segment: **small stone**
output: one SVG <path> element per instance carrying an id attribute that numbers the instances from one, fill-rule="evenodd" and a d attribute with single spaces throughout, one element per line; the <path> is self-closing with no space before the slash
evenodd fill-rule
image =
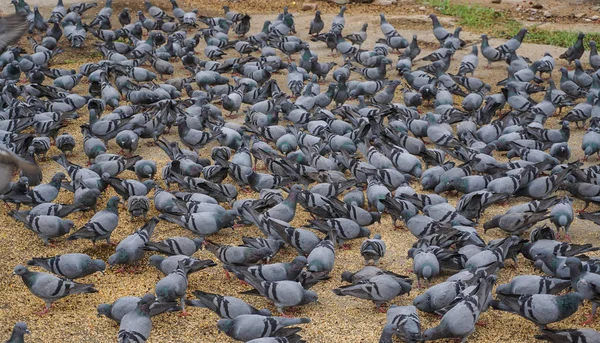
<path id="1" fill-rule="evenodd" d="M 594 21 L 598 21 L 596 20 L 600 19 L 600 16 L 596 15 L 595 15 L 590 18 L 590 19 Z"/>
<path id="2" fill-rule="evenodd" d="M 586 15 L 585 13 L 578 13 L 573 16 L 578 19 L 585 17 L 583 16 L 587 16 Z"/>
<path id="3" fill-rule="evenodd" d="M 546 12 L 545 10 L 543 14 L 545 16 L 543 17 L 550 18 L 553 16 L 551 12 L 547 10 Z"/>
<path id="4" fill-rule="evenodd" d="M 588 18 L 584 19 L 585 22 L 592 22 L 592 20 Z"/>
<path id="5" fill-rule="evenodd" d="M 376 0 L 372 2 L 373 5 L 384 6 L 388 6 L 393 4 L 395 2 L 392 0 Z"/>
<path id="6" fill-rule="evenodd" d="M 596 6 L 592 8 L 592 9 L 596 11 L 600 11 L 600 6 Z"/>
<path id="7" fill-rule="evenodd" d="M 542 9 L 543 7 L 543 5 L 539 3 L 535 3 L 532 7 L 532 8 L 537 9 Z"/>
<path id="8" fill-rule="evenodd" d="M 537 20 L 533 17 L 528 17 L 527 20 L 530 21 L 534 21 Z"/>
<path id="9" fill-rule="evenodd" d="M 302 11 L 315 11 L 317 8 L 317 4 L 315 3 L 303 3 L 302 7 Z"/>
<path id="10" fill-rule="evenodd" d="M 531 14 L 535 15 L 537 12 L 537 10 L 533 9 L 529 12 L 531 12 Z"/>
<path id="11" fill-rule="evenodd" d="M 496 4 L 502 3 L 501 2 L 501 0 L 492 0 L 491 3 Z"/>
<path id="12" fill-rule="evenodd" d="M 422 6 L 420 7 L 419 8 L 420 11 L 425 11 L 426 9 L 426 7 Z"/>

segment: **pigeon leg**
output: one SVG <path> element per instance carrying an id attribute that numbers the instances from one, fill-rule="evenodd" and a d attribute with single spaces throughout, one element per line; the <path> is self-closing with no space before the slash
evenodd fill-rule
<path id="1" fill-rule="evenodd" d="M 591 325 L 594 321 L 594 316 L 592 312 L 582 324 L 585 325 Z"/>
<path id="2" fill-rule="evenodd" d="M 351 248 L 351 246 L 350 245 L 346 243 L 347 244 L 343 244 L 339 246 L 341 248 L 339 249 L 346 250 L 350 250 Z"/>
<path id="3" fill-rule="evenodd" d="M 44 309 L 36 314 L 40 315 L 38 316 L 42 316 L 46 314 L 47 314 L 53 305 L 53 303 L 46 303 Z"/>
<path id="4" fill-rule="evenodd" d="M 126 267 L 125 265 L 123 266 L 114 272 L 117 273 L 124 273 L 126 268 Z"/>
<path id="5" fill-rule="evenodd" d="M 225 274 L 226 279 L 229 280 L 231 279 L 231 277 L 229 273 L 226 269 L 223 269 L 223 270 Z"/>
<path id="6" fill-rule="evenodd" d="M 376 309 L 381 313 L 386 313 L 387 311 L 385 307 L 388 305 L 385 303 L 380 303 L 379 305 L 378 303 Z"/>
<path id="7" fill-rule="evenodd" d="M 180 317 L 184 317 L 191 316 L 191 314 L 186 311 L 185 308 L 185 296 L 181 298 L 180 302 L 182 309 L 181 313 L 179 315 Z"/>

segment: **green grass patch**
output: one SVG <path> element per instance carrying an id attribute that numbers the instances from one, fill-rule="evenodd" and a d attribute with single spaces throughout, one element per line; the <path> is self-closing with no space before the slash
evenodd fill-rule
<path id="1" fill-rule="evenodd" d="M 505 13 L 497 10 L 479 5 L 471 5 L 453 4 L 448 0 L 417 0 L 420 4 L 436 8 L 441 14 L 454 17 L 458 20 L 458 24 L 469 31 L 477 33 L 485 33 L 491 36 L 508 39 L 515 35 L 524 26 L 518 21 L 507 17 Z M 524 41 L 531 43 L 551 45 L 563 47 L 570 47 L 576 40 L 578 32 L 573 31 L 553 30 L 545 30 L 542 28 L 530 27 Z M 585 43 L 592 40 L 600 43 L 600 33 L 586 33 Z"/>

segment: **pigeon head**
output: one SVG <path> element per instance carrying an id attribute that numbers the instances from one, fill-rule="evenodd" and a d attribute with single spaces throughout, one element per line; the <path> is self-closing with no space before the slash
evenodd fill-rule
<path id="1" fill-rule="evenodd" d="M 160 266 L 163 261 L 164 261 L 165 257 L 160 255 L 152 255 L 149 259 L 149 264 L 155 267 L 160 269 Z"/>
<path id="2" fill-rule="evenodd" d="M 353 273 L 349 271 L 344 271 L 341 275 L 341 280 L 347 282 L 352 283 L 352 280 L 354 273 Z"/>
<path id="3" fill-rule="evenodd" d="M 28 328 L 26 323 L 24 322 L 17 322 L 14 327 L 13 330 L 13 332 L 17 334 L 22 336 L 24 334 L 31 334 L 30 330 Z"/>
<path id="4" fill-rule="evenodd" d="M 21 276 L 26 274 L 28 271 L 28 270 L 25 266 L 21 265 L 17 265 L 14 269 L 13 271 L 13 275 L 17 275 Z"/>
<path id="5" fill-rule="evenodd" d="M 110 266 L 113 266 L 117 264 L 125 263 L 128 259 L 128 254 L 126 250 L 122 249 L 120 250 L 119 250 L 109 257 L 108 262 Z"/>
<path id="6" fill-rule="evenodd" d="M 104 317 L 109 317 L 111 313 L 111 311 L 112 305 L 110 304 L 102 303 L 104 304 L 99 304 L 97 307 L 97 317 L 106 316 Z"/>
<path id="7" fill-rule="evenodd" d="M 217 326 L 219 330 L 227 334 L 233 329 L 234 321 L 231 319 L 221 319 L 217 322 Z"/>
<path id="8" fill-rule="evenodd" d="M 422 311 L 429 312 L 433 309 L 431 307 L 430 294 L 427 292 L 424 293 L 419 295 L 413 300 L 413 305 Z"/>
<path id="9" fill-rule="evenodd" d="M 141 299 L 138 303 L 137 305 L 137 309 L 145 312 L 149 312 L 151 305 L 155 303 L 157 298 L 153 295 L 155 294 L 147 293 Z"/>
<path id="10" fill-rule="evenodd" d="M 90 266 L 92 270 L 102 272 L 104 275 L 104 271 L 106 268 L 106 264 L 103 260 L 97 259 L 95 260 L 93 260 L 91 266 Z"/>
<path id="11" fill-rule="evenodd" d="M 310 290 L 306 290 L 303 297 L 303 303 L 310 303 L 318 301 L 318 294 L 315 292 Z"/>

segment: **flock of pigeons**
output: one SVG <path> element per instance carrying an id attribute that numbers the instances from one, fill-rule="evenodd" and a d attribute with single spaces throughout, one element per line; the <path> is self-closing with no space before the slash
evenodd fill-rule
<path id="1" fill-rule="evenodd" d="M 111 234 L 117 227 L 121 200 L 132 217 L 144 217 L 145 224 L 117 245 L 107 264 L 133 270 L 148 250 L 160 253 L 150 257 L 150 263 L 166 275 L 155 285 L 155 294 L 124 297 L 98 307 L 98 314 L 119 323 L 118 342 L 146 342 L 152 331 L 152 316 L 197 305 L 217 313 L 219 330 L 234 339 L 252 343 L 302 342 L 300 325 L 311 319 L 287 317 L 284 310 L 318 301 L 312 286 L 332 276 L 336 247 L 348 248 L 346 241 L 361 238 L 360 252 L 367 267 L 340 275 L 349 284 L 333 290 L 336 295 L 371 300 L 383 313 L 385 304 L 411 291 L 412 279 L 376 267 L 387 251 L 383 238 L 367 229 L 385 213 L 400 221 L 416 238 L 408 253 L 419 288 L 449 270 L 452 275 L 415 298 L 413 306 L 389 306 L 380 343 L 392 342 L 394 335 L 407 343 L 454 337 L 464 343 L 475 330 L 480 314 L 489 309 L 512 312 L 537 324 L 542 331 L 534 337 L 553 342 L 600 342 L 600 333 L 590 329 L 554 330 L 545 327 L 573 315 L 585 300 L 593 304 L 592 318 L 600 302 L 600 261 L 582 254 L 600 249 L 589 244 L 571 244 L 568 230 L 575 217 L 570 196 L 556 196 L 559 189 L 588 204 L 600 202 L 600 168 L 570 161 L 570 123 L 590 123 L 581 146 L 587 158 L 600 151 L 600 58 L 592 41 L 588 72 L 582 65 L 584 34 L 560 57 L 576 64 L 574 72 L 562 67 L 560 85 L 542 77 L 555 71 L 555 59 L 547 53 L 534 63 L 516 53 L 527 34 L 526 29 L 495 49 L 482 34 L 481 53 L 489 63 L 508 63 L 508 76 L 497 94 L 488 83 L 475 77 L 479 59 L 478 45 L 461 60 L 458 75 L 447 73 L 454 53 L 467 45 L 459 38 L 460 28 L 451 34 L 431 15 L 439 49 L 422 58 L 416 35 L 410 43 L 381 15 L 382 37 L 371 51 L 359 48 L 367 40 L 366 23 L 361 31 L 344 35 L 344 5 L 327 30 L 318 10 L 310 26 L 311 42 L 322 42 L 343 58 L 343 65 L 320 62 L 308 43 L 295 36 L 294 16 L 286 10 L 250 36 L 250 16 L 224 8 L 224 17 L 205 17 L 179 8 L 175 0 L 170 14 L 147 1 L 134 20 L 126 7 L 117 17 L 121 27 L 115 26 L 110 0 L 88 25 L 80 17 L 96 3 L 77 3 L 66 9 L 60 0 L 48 20 L 21 0 L 12 0 L 17 13 L 1 19 L 0 126 L 0 199 L 16 208 L 8 213 L 48 245 L 57 238 L 111 241 Z M 33 295 L 45 301 L 44 314 L 56 300 L 73 294 L 97 292 L 93 285 L 73 281 L 106 269 L 106 263 L 79 252 L 46 258 L 32 258 L 27 264 L 50 272 L 32 271 L 20 264 L 13 269 Z M 195 299 L 186 299 L 189 274 L 217 264 L 191 256 L 202 247 L 215 255 L 225 270 L 253 288 L 246 292 L 272 300 L 279 315 L 254 307 L 233 296 L 194 291 Z M 78 48 L 94 44 L 105 58 L 100 62 L 83 64 L 77 71 L 49 67 L 63 43 Z M 485 231 L 497 228 L 506 232 L 507 238 L 486 242 L 478 235 L 477 224 L 484 209 L 514 197 L 531 199 L 482 224 Z M 547 275 L 520 275 L 492 291 L 499 271 L 521 254 Z M 209 238 L 226 227 L 256 225 L 265 237 L 244 237 L 241 246 L 218 245 Z M 156 178 L 156 162 L 134 154 L 141 139 L 157 144 L 171 160 Z M 37 161 L 54 145 L 63 152 L 51 158 L 65 168 L 44 185 Z M 162 219 L 193 232 L 198 238 L 174 237 L 156 242 L 151 235 Z M 89 121 L 80 127 L 85 141 L 78 142 L 63 128 L 87 106 Z M 87 223 L 72 233 L 74 222 L 64 218 L 76 211 L 95 211 Z M 438 326 L 422 331 L 417 310 L 442 316 Z M 298 204 L 314 217 L 303 228 L 290 226 Z M 295 249 L 299 256 L 289 262 L 269 263 L 280 249 Z M 191 76 L 157 82 L 181 63 Z M 8 342 L 21 342 L 28 331 L 26 323 L 17 323 Z M 91 164 L 82 167 L 69 161 L 68 154 L 83 150 Z M 567 106 L 560 128 L 545 127 L 547 119 Z M 96 201 L 110 187 L 117 193 L 97 212 Z M 73 194 L 72 204 L 53 203 L 62 188 Z M 392 51 L 402 51 L 395 65 L 400 77 L 388 75 Z M 259 199 L 236 200 L 239 189 L 260 193 Z M 452 190 L 463 195 L 454 207 L 441 195 Z M 14 44 L 29 30 L 30 53 Z M 285 71 L 288 93 L 270 76 Z M 180 139 L 170 142 L 161 135 L 175 125 Z M 578 217 L 600 224 L 600 213 L 580 213 Z M 89 94 L 77 94 L 72 90 L 85 78 Z M 121 153 L 107 153 L 107 141 L 115 139 Z M 224 119 L 244 112 L 243 126 Z M 208 159 L 197 151 L 216 140 Z M 138 180 L 117 177 L 125 170 L 134 170 Z M 420 183 L 429 194 L 417 194 L 410 184 Z M 505 152 L 511 162 L 496 161 L 497 152 Z M 396 87 L 405 84 L 402 101 L 396 97 Z M 412 68 L 416 57 L 432 63 Z M 322 93 L 318 80 L 333 80 Z M 545 92 L 543 100 L 536 103 L 530 95 Z M 161 215 L 146 219 L 152 205 Z M 233 48 L 241 57 L 223 59 Z M 547 218 L 556 228 L 537 226 Z M 416 109 L 425 102 L 430 110 L 423 114 Z M 203 56 L 194 50 L 204 41 Z M 239 37 L 230 41 L 230 29 Z M 520 237 L 531 228 L 529 239 Z M 15 166 L 21 175 L 13 180 Z M 174 183 L 180 191 L 167 190 Z M 240 74 L 229 79 L 224 73 Z"/>

